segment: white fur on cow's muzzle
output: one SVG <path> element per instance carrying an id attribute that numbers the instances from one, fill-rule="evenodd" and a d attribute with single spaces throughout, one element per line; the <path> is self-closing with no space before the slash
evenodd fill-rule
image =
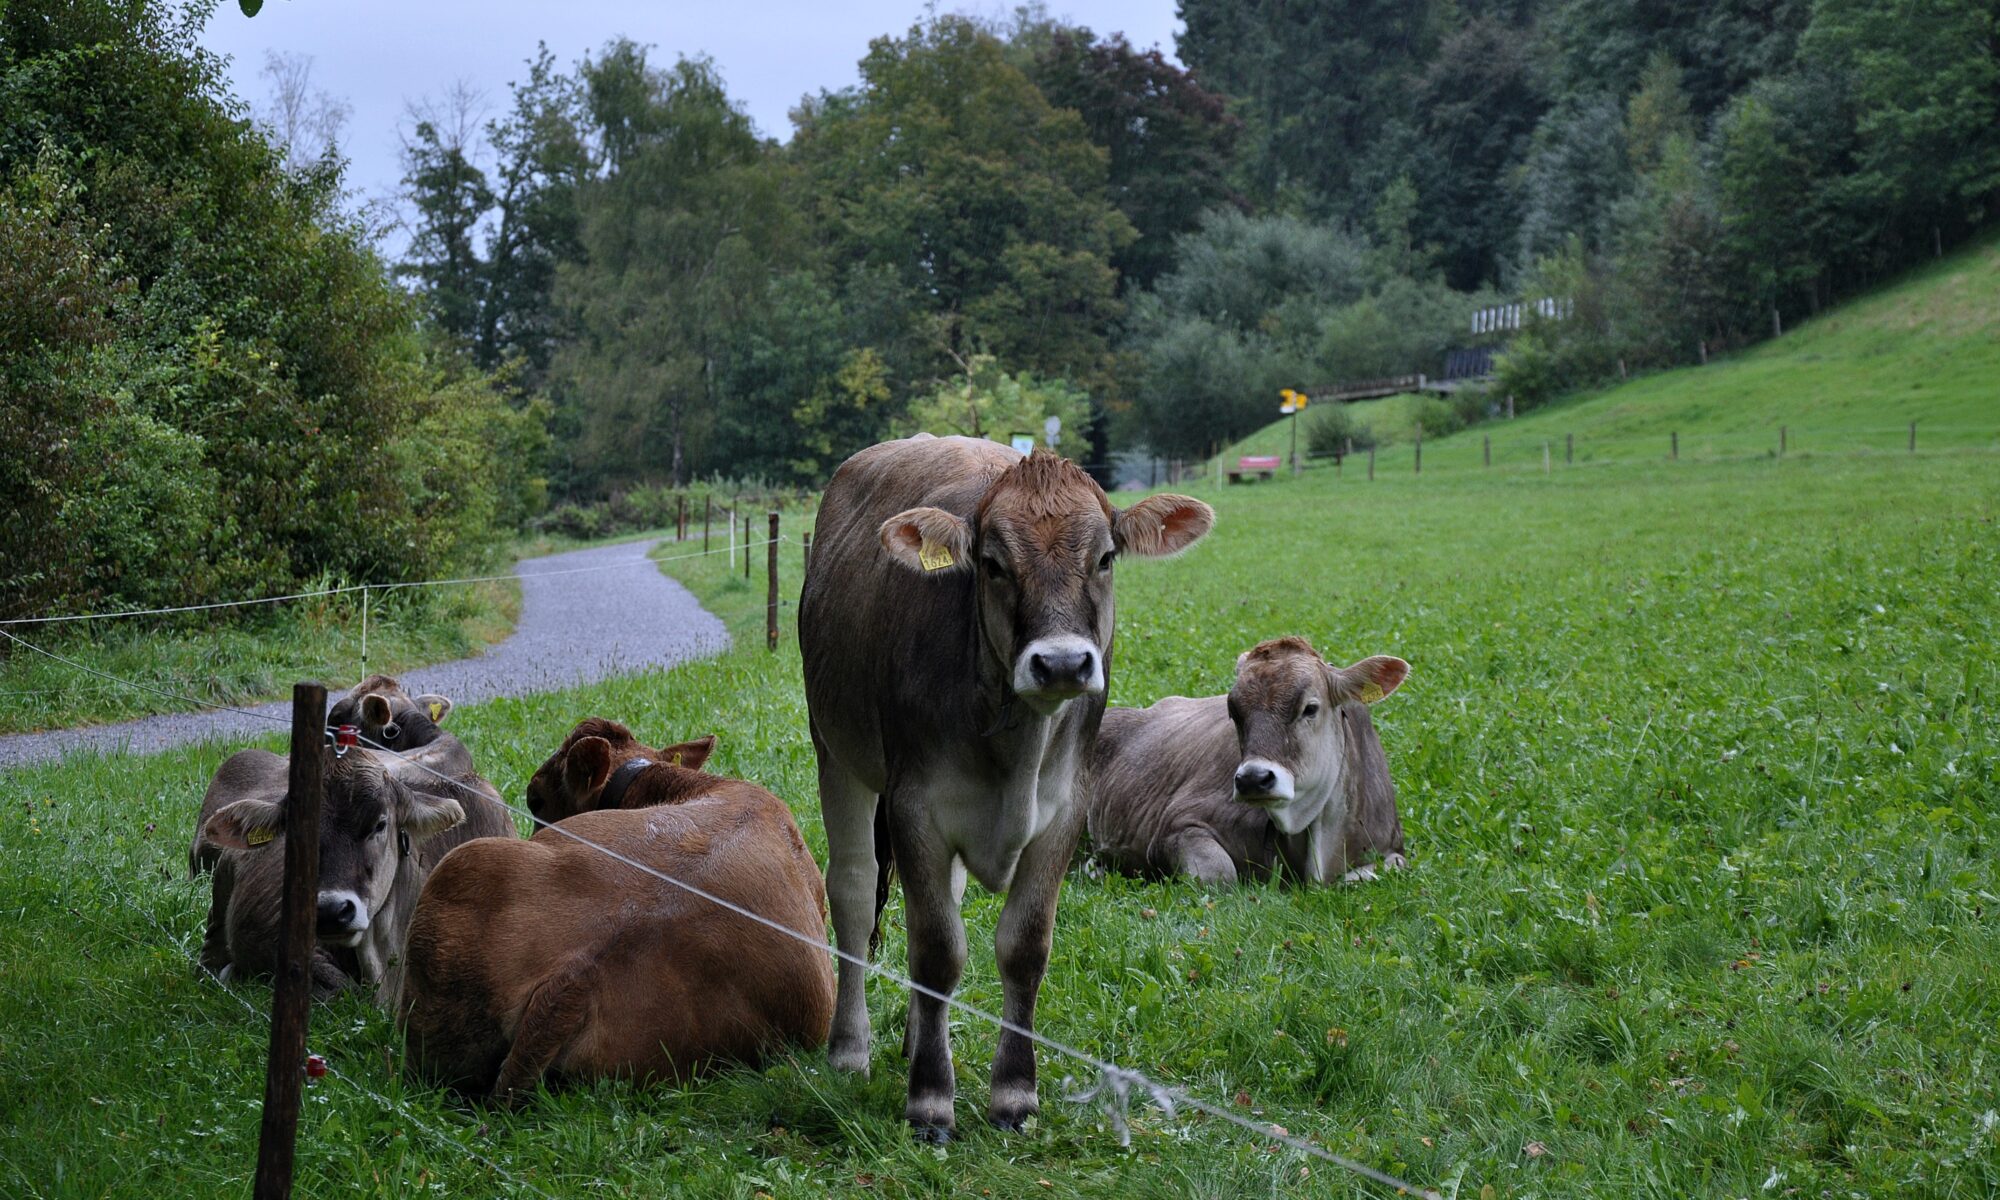
<path id="1" fill-rule="evenodd" d="M 1080 696 L 1102 694 L 1105 688 L 1104 656 L 1093 641 L 1077 635 L 1065 634 L 1039 638 L 1025 646 L 1017 656 L 1013 672 L 1013 690 L 1036 712 L 1045 716 L 1052 714 L 1065 702 Z"/>
<path id="2" fill-rule="evenodd" d="M 368 931 L 371 916 L 367 900 L 350 889 L 322 890 L 317 897 L 316 932 L 319 941 L 327 945 L 350 947 L 358 946 Z"/>
<path id="3" fill-rule="evenodd" d="M 1289 768 L 1264 758 L 1254 757 L 1241 761 L 1235 775 L 1236 799 L 1243 802 L 1267 807 L 1290 803 L 1296 795 L 1295 777 Z M 1246 791 L 1244 784 L 1245 776 L 1268 771 L 1272 782 L 1255 790 Z"/>

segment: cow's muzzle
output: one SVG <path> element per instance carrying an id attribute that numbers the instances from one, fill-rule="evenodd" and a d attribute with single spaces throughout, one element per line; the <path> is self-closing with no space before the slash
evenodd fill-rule
<path id="1" fill-rule="evenodd" d="M 1016 661 L 1014 673 L 1014 691 L 1031 706 L 1046 715 L 1068 700 L 1087 694 L 1102 694 L 1104 687 L 1103 656 L 1090 640 L 1074 635 L 1060 635 L 1035 640 L 1022 650 Z"/>
<path id="2" fill-rule="evenodd" d="M 1270 806 L 1288 803 L 1295 797 L 1295 783 L 1293 773 L 1283 766 L 1261 758 L 1249 758 L 1240 764 L 1234 776 L 1235 800 L 1261 806 Z"/>
<path id="3" fill-rule="evenodd" d="M 367 902 L 352 891 L 342 890 L 321 891 L 318 896 L 316 918 L 316 937 L 322 942 L 330 945 L 351 947 L 359 944 L 369 927 L 369 912 Z"/>

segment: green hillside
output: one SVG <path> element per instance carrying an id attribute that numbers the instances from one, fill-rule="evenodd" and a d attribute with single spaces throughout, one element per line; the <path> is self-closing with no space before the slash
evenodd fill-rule
<path id="1" fill-rule="evenodd" d="M 1500 419 L 1425 445 L 1424 469 L 1452 469 L 1483 464 L 1482 439 L 1491 438 L 1495 466 L 1539 466 L 1545 440 L 1557 465 L 1571 436 L 1578 462 L 1664 457 L 1676 432 L 1682 459 L 1766 454 L 1778 450 L 1780 426 L 1787 427 L 1788 453 L 1905 451 L 1910 421 L 1917 421 L 1919 450 L 2000 449 L 2000 236 L 1984 240 L 1772 340 L 1703 366 L 1662 372 L 1563 401 L 1510 421 Z M 1399 445 L 1384 449 L 1377 464 L 1409 469 L 1414 396 L 1349 405 L 1354 417 Z M 1224 457 L 1286 452 L 1290 431 L 1282 418 L 1224 451 Z M 1301 417 L 1301 451 L 1314 411 Z"/>

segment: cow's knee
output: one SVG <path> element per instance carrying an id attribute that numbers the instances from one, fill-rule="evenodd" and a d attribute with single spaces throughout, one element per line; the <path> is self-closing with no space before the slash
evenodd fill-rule
<path id="1" fill-rule="evenodd" d="M 1210 837 L 1190 838 L 1182 844 L 1180 856 L 1180 870 L 1191 878 L 1206 885 L 1221 887 L 1234 886 L 1238 881 L 1238 874 L 1233 860 L 1218 842 Z"/>

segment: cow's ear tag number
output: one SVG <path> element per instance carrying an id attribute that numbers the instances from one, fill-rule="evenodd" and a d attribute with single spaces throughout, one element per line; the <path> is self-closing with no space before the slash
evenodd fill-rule
<path id="1" fill-rule="evenodd" d="M 1382 699 L 1385 693 L 1381 687 L 1373 681 L 1368 681 L 1360 688 L 1359 697 L 1363 703 L 1371 705 Z"/>
<path id="2" fill-rule="evenodd" d="M 274 830 L 267 828 L 260 828 L 249 831 L 245 838 L 246 844 L 250 846 L 259 846 L 271 842 L 274 838 L 275 834 Z"/>
<path id="3" fill-rule="evenodd" d="M 953 566 L 955 561 L 948 548 L 941 546 L 926 546 L 921 549 L 919 556 L 921 565 L 928 571 L 944 570 Z"/>

